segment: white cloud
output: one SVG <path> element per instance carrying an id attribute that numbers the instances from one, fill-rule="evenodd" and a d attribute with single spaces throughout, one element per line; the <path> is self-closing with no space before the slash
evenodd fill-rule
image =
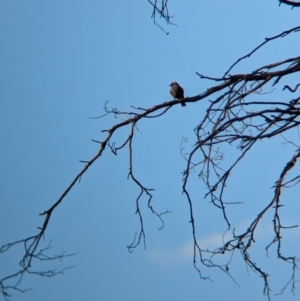
<path id="1" fill-rule="evenodd" d="M 154 262 L 160 264 L 181 263 L 192 260 L 194 252 L 194 242 L 189 240 L 186 244 L 179 248 L 169 249 L 158 249 L 150 251 L 149 259 Z M 198 243 L 201 249 L 214 249 L 222 245 L 222 235 L 214 234 L 203 239 L 198 240 Z"/>
<path id="2" fill-rule="evenodd" d="M 167 265 L 172 264 L 181 264 L 193 260 L 194 250 L 194 243 L 192 240 L 177 248 L 163 249 L 157 249 L 150 251 L 149 258 L 152 262 L 159 264 Z M 198 237 L 198 243 L 199 247 L 203 250 L 207 249 L 212 250 L 216 249 L 222 246 L 224 241 L 225 242 L 232 238 L 232 230 L 224 233 L 219 234 L 215 233 L 203 238 Z M 273 224 L 263 221 L 257 228 L 255 232 L 255 238 L 262 242 L 267 242 L 271 241 L 274 235 L 273 228 Z M 295 241 L 295 237 L 299 238 L 300 227 L 290 230 L 292 231 L 285 231 L 284 236 L 286 242 L 289 240 Z M 244 222 L 236 227 L 237 231 L 236 230 L 236 234 L 241 234 L 248 228 L 252 221 Z M 289 224 L 286 220 L 284 224 Z"/>

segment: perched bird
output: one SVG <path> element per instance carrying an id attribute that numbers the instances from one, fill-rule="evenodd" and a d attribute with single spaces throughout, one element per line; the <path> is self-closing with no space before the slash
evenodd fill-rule
<path id="1" fill-rule="evenodd" d="M 170 93 L 174 98 L 174 99 L 178 99 L 180 100 L 184 98 L 184 91 L 182 87 L 176 82 L 173 82 L 169 85 L 171 86 Z M 181 102 L 181 104 L 183 107 L 187 105 L 183 102 Z"/>

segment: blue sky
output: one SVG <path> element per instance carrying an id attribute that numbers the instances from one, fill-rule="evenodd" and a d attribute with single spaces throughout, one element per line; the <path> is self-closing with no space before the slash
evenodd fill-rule
<path id="1" fill-rule="evenodd" d="M 277 5 L 279 1 L 185 1 L 169 0 L 169 11 L 178 26 L 167 26 L 161 19 L 159 24 L 170 34 L 166 36 L 151 20 L 151 7 L 147 1 L 27 1 L 1 1 L 0 20 L 0 129 L 1 148 L 0 173 L 0 217 L 1 245 L 35 234 L 43 219 L 38 215 L 54 203 L 81 168 L 80 160 L 89 160 L 99 149 L 90 139 L 102 140 L 105 136 L 101 131 L 122 120 L 112 118 L 88 119 L 102 114 L 105 101 L 121 110 L 132 110 L 131 105 L 145 108 L 170 100 L 169 84 L 176 80 L 184 87 L 186 96 L 194 96 L 206 90 L 211 83 L 199 80 L 195 72 L 214 77 L 221 76 L 236 59 L 250 51 L 267 37 L 299 25 L 299 10 Z M 184 145 L 188 152 L 194 143 L 193 129 L 204 115 L 208 101 L 204 100 L 186 107 L 174 106 L 162 117 L 141 122 L 134 138 L 134 171 L 145 186 L 155 188 L 153 204 L 158 211 L 168 210 L 172 213 L 165 216 L 165 229 L 158 230 L 161 224 L 147 208 L 146 198 L 142 204 L 146 235 L 146 250 L 141 246 L 129 255 L 126 247 L 139 229 L 139 221 L 135 213 L 135 199 L 139 191 L 131 181 L 127 180 L 128 166 L 128 149 L 121 150 L 117 157 L 107 151 L 88 171 L 55 211 L 45 235 L 44 247 L 52 240 L 51 254 L 79 252 L 76 256 L 67 258 L 60 262 L 36 264 L 36 270 L 76 266 L 53 278 L 26 276 L 21 283 L 21 288 L 33 288 L 25 294 L 14 292 L 14 300 L 146 300 L 225 300 L 236 301 L 264 300 L 262 279 L 247 269 L 239 254 L 235 253 L 230 272 L 238 285 L 218 270 L 203 270 L 213 281 L 200 280 L 192 264 L 191 242 L 192 238 L 187 202 L 181 192 L 181 173 L 186 165 L 180 154 L 180 144 L 183 136 L 189 141 Z M 232 175 L 228 197 L 235 201 L 245 201 L 244 207 L 232 208 L 229 213 L 238 229 L 243 229 L 272 198 L 272 187 L 285 163 L 293 155 L 294 149 L 276 140 L 256 147 L 239 167 L 237 175 Z M 197 236 L 202 246 L 216 247 L 226 229 L 220 213 L 203 198 L 205 191 L 194 173 L 190 185 L 193 197 L 200 201 L 194 206 L 198 221 Z M 270 272 L 273 294 L 278 293 L 289 279 L 290 267 L 277 261 L 273 251 L 267 260 L 263 249 L 271 240 L 271 215 L 267 215 L 258 231 L 257 244 L 252 255 Z M 299 55 L 299 33 L 270 44 L 250 59 L 244 62 L 232 72 L 250 72 L 261 65 Z M 10 253 L 0 254 L 0 278 L 18 269 L 22 249 L 15 246 Z M 299 203 L 295 196 L 300 194 L 297 189 L 285 192 L 287 200 L 283 215 L 285 221 L 289 224 L 299 223 Z M 291 230 L 285 237 L 285 250 L 292 256 L 299 247 L 300 230 Z M 299 295 L 293 297 L 289 288 L 283 296 L 275 296 L 276 300 L 296 300 Z M 130 130 L 121 130 L 115 139 L 119 144 Z M 279 98 L 281 93 L 278 88 L 269 98 Z M 234 152 L 224 147 L 229 161 Z"/>

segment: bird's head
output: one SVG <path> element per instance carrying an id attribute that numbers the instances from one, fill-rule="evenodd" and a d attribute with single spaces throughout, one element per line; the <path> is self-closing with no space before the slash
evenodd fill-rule
<path id="1" fill-rule="evenodd" d="M 176 86 L 178 86 L 178 83 L 176 82 L 172 82 L 170 85 L 171 87 Z"/>

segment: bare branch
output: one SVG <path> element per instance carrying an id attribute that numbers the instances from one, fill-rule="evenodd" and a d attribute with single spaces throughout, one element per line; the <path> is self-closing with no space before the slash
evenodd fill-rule
<path id="1" fill-rule="evenodd" d="M 21 269 L 12 274 L 0 279 L 0 290 L 5 300 L 9 300 L 11 291 L 26 292 L 18 287 L 25 273 L 49 277 L 62 273 L 65 269 L 59 270 L 36 271 L 31 268 L 33 261 L 45 261 L 61 259 L 76 254 L 64 254 L 50 256 L 46 254 L 50 249 L 50 244 L 41 249 L 43 238 L 52 215 L 80 179 L 107 149 L 115 155 L 128 148 L 128 178 L 140 189 L 135 199 L 135 211 L 139 221 L 139 229 L 135 234 L 133 241 L 127 246 L 129 253 L 142 243 L 146 248 L 146 238 L 144 221 L 141 209 L 141 201 L 147 199 L 148 208 L 160 222 L 159 230 L 164 227 L 163 216 L 170 211 L 157 212 L 152 203 L 154 189 L 147 186 L 136 176 L 134 166 L 134 135 L 143 119 L 152 121 L 170 112 L 173 106 L 180 105 L 182 101 L 191 105 L 205 99 L 209 100 L 205 114 L 194 130 L 195 143 L 189 152 L 181 146 L 182 157 L 187 161 L 183 175 L 182 189 L 187 201 L 193 241 L 193 264 L 201 279 L 211 280 L 202 273 L 202 267 L 218 268 L 236 282 L 229 272 L 229 266 L 234 252 L 239 253 L 248 267 L 262 278 L 264 283 L 264 292 L 270 300 L 271 289 L 267 272 L 251 258 L 251 248 L 255 241 L 258 226 L 267 212 L 273 212 L 273 238 L 266 248 L 267 252 L 274 244 L 277 248 L 277 255 L 279 259 L 292 266 L 292 276 L 281 292 L 291 285 L 294 292 L 296 280 L 295 276 L 298 259 L 294 256 L 284 255 L 282 249 L 282 232 L 297 227 L 297 225 L 283 225 L 280 216 L 280 210 L 282 206 L 282 188 L 293 187 L 300 183 L 300 175 L 287 178 L 296 165 L 300 156 L 300 148 L 293 142 L 296 151 L 284 167 L 274 186 L 274 195 L 245 229 L 238 235 L 227 212 L 229 206 L 242 204 L 242 202 L 232 202 L 226 199 L 226 191 L 229 179 L 240 163 L 248 154 L 251 149 L 261 141 L 276 137 L 281 137 L 286 133 L 294 129 L 298 129 L 300 124 L 300 98 L 264 101 L 255 99 L 269 92 L 270 87 L 278 86 L 281 79 L 300 71 L 300 56 L 264 65 L 249 73 L 228 75 L 233 67 L 245 58 L 250 56 L 268 42 L 299 31 L 299 26 L 267 39 L 248 54 L 237 60 L 225 73 L 224 77 L 210 77 L 197 73 L 200 78 L 210 81 L 210 87 L 198 95 L 180 100 L 167 101 L 148 108 L 132 107 L 131 111 L 121 111 L 116 108 L 109 109 L 107 100 L 103 106 L 104 114 L 94 118 L 114 117 L 123 119 L 109 128 L 101 131 L 106 136 L 100 141 L 94 140 L 100 147 L 91 159 L 81 161 L 84 165 L 52 206 L 40 214 L 44 219 L 36 234 L 0 247 L 0 253 L 8 252 L 15 245 L 23 245 L 24 253 L 19 264 Z M 224 233 L 222 245 L 215 249 L 204 249 L 199 242 L 197 236 L 197 221 L 194 211 L 194 203 L 188 186 L 192 171 L 196 171 L 207 190 L 205 196 L 216 209 L 220 211 L 226 224 L 226 233 L 232 232 L 227 240 Z M 237 154 L 227 166 L 221 165 L 225 155 L 220 149 L 224 145 L 234 148 Z M 148 1 L 154 6 L 153 17 L 158 13 L 169 22 L 169 15 L 166 1 L 162 1 L 162 7 L 158 10 L 156 2 Z M 229 254 L 230 260 L 224 264 L 217 264 L 214 258 Z M 125 127 L 128 133 L 117 141 L 115 134 Z M 293 89 L 287 84 L 283 89 L 295 93 L 300 83 Z M 10 281 L 16 281 L 11 286 Z"/>
<path id="2" fill-rule="evenodd" d="M 279 0 L 279 7 L 282 3 L 293 7 L 300 7 L 300 2 L 296 1 L 284 0 Z"/>

